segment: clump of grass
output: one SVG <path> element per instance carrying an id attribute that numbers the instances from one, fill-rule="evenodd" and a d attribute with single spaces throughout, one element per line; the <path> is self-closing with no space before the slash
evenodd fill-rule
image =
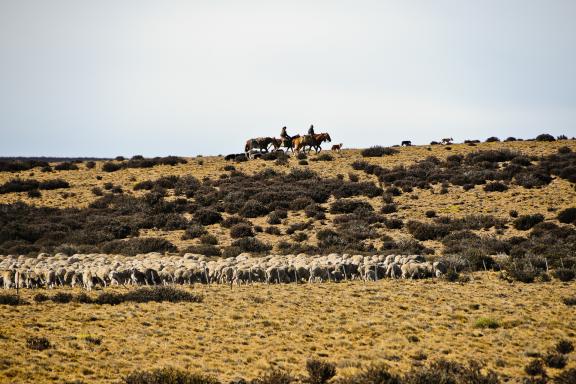
<path id="1" fill-rule="evenodd" d="M 103 338 L 100 336 L 84 335 L 80 337 L 86 342 L 86 343 L 99 346 L 100 344 L 101 346 L 102 340 Z"/>
<path id="2" fill-rule="evenodd" d="M 308 382 L 311 384 L 324 384 L 336 375 L 336 368 L 334 364 L 329 362 L 325 362 L 320 360 L 312 359 L 307 361 L 306 365 L 306 369 L 308 373 Z"/>
<path id="3" fill-rule="evenodd" d="M 558 342 L 555 346 L 556 353 L 557 352 L 561 354 L 568 354 L 574 351 L 574 345 L 571 341 L 564 339 Z"/>
<path id="4" fill-rule="evenodd" d="M 9 305 L 13 306 L 27 304 L 27 302 L 19 297 L 19 296 L 15 294 L 5 293 L 0 293 L 0 305 Z"/>
<path id="5" fill-rule="evenodd" d="M 41 351 L 51 348 L 52 346 L 48 339 L 44 337 L 38 337 L 35 336 L 27 338 L 26 342 L 26 346 L 30 349 L 34 350 Z"/>
<path id="6" fill-rule="evenodd" d="M 123 381 L 126 384 L 219 384 L 219 381 L 213 377 L 202 374 L 189 372 L 174 368 L 162 368 L 149 371 L 137 371 L 133 372 L 124 378 Z"/>
<path id="7" fill-rule="evenodd" d="M 500 322 L 492 318 L 484 317 L 480 317 L 482 318 L 479 318 L 475 321 L 474 326 L 476 328 L 487 329 L 485 328 L 492 329 L 496 329 L 500 327 L 501 326 Z"/>

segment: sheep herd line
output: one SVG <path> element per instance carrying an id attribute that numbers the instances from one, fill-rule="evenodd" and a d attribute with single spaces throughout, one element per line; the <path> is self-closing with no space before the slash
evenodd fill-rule
<path id="1" fill-rule="evenodd" d="M 312 256 L 304 254 L 292 255 L 271 255 L 263 257 L 252 257 L 248 253 L 224 259 L 210 260 L 203 255 L 189 254 L 182 256 L 167 256 L 156 252 L 129 257 L 118 255 L 94 254 L 57 255 L 40 254 L 34 258 L 22 256 L 0 256 L 1 284 L 5 289 L 16 288 L 51 288 L 59 286 L 81 287 L 89 291 L 96 286 L 131 285 L 204 284 L 296 283 L 353 280 L 373 281 L 385 278 L 416 278 L 439 277 L 447 272 L 447 266 L 442 262 L 430 262 L 420 255 L 370 255 L 331 254 L 324 256 Z"/>

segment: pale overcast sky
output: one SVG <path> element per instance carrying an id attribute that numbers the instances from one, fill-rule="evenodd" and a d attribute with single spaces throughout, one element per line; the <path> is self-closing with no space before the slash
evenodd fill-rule
<path id="1" fill-rule="evenodd" d="M 304 132 L 311 123 L 348 147 L 395 144 L 406 138 L 420 144 L 452 135 L 457 141 L 495 136 L 533 137 L 540 133 L 576 135 L 576 0 L 464 0 L 292 1 L 58 0 L 0 0 L 0 156 L 27 155 L 79 156 L 223 154 L 242 151 L 245 138 L 278 134 L 284 124 L 290 133 Z"/>

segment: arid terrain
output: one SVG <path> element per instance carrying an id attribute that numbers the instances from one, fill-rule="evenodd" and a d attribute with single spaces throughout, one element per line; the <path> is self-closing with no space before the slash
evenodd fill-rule
<path id="1" fill-rule="evenodd" d="M 76 254 L 119 254 L 129 257 L 154 251 L 171 258 L 200 253 L 210 261 L 250 254 L 255 258 L 273 254 L 423 255 L 428 261 L 445 263 L 449 270 L 430 278 L 326 281 L 320 283 L 256 284 L 183 284 L 180 288 L 202 296 L 201 302 L 124 302 L 117 305 L 39 300 L 37 294 L 81 293 L 84 289 L 58 283 L 54 288 L 21 286 L 19 294 L 25 305 L 0 305 L 0 383 L 66 383 L 119 382 L 133 370 L 172 367 L 211 375 L 224 382 L 241 378 L 251 380 L 272 366 L 299 375 L 304 374 L 307 359 L 316 358 L 335 363 L 338 379 L 352 375 L 372 364 L 385 363 L 391 372 L 404 373 L 442 358 L 456 362 L 478 361 L 497 373 L 503 382 L 521 382 L 527 363 L 546 356 L 561 339 L 576 343 L 576 212 L 576 140 L 520 141 L 401 147 L 374 157 L 358 149 L 268 160 L 226 161 L 223 156 L 201 156 L 186 158 L 174 165 L 140 166 L 138 158 L 75 163 L 72 167 L 55 163 L 18 171 L 0 171 L 0 261 L 11 255 L 26 260 L 44 252 L 43 261 L 59 253 L 59 261 Z M 89 294 L 92 298 L 105 292 L 126 292 L 134 287 L 105 287 L 97 282 Z M 570 353 L 563 369 L 546 366 L 549 378 L 576 366 L 576 353 Z M 28 338 L 45 337 L 51 346 L 42 350 L 28 347 Z"/>

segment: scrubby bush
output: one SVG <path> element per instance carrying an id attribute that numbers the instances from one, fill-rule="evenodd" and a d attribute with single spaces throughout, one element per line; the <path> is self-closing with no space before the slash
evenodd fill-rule
<path id="1" fill-rule="evenodd" d="M 493 136 L 486 139 L 487 144 L 488 143 L 494 142 L 498 142 L 501 140 L 497 137 Z"/>
<path id="2" fill-rule="evenodd" d="M 567 282 L 572 280 L 576 277 L 576 273 L 573 269 L 565 268 L 558 268 L 554 271 L 553 275 L 558 279 L 564 282 Z"/>
<path id="3" fill-rule="evenodd" d="M 73 295 L 69 293 L 63 292 L 58 292 L 52 296 L 51 299 L 53 302 L 58 303 L 68 303 L 72 301 L 73 297 Z"/>
<path id="4" fill-rule="evenodd" d="M 508 186 L 500 182 L 491 182 L 493 183 L 486 184 L 483 189 L 487 192 L 503 192 L 507 190 L 508 190 Z"/>
<path id="5" fill-rule="evenodd" d="M 182 237 L 183 240 L 193 239 L 198 238 L 208 233 L 206 229 L 203 226 L 195 224 L 193 224 L 186 228 L 185 232 Z"/>
<path id="6" fill-rule="evenodd" d="M 26 302 L 17 295 L 16 294 L 4 293 L 0 293 L 0 305 L 8 305 L 13 306 L 26 304 Z"/>
<path id="7" fill-rule="evenodd" d="M 102 171 L 107 172 L 114 172 L 119 170 L 123 167 L 120 164 L 112 162 L 105 162 L 102 166 Z"/>
<path id="8" fill-rule="evenodd" d="M 337 381 L 338 384 L 401 384 L 405 382 L 401 377 L 395 374 L 391 373 L 386 365 L 381 364 L 379 365 L 371 365 L 361 370 L 352 376 L 345 377 Z M 422 384 L 430 382 L 421 381 Z M 414 381 L 414 384 L 418 383 Z"/>
<path id="9" fill-rule="evenodd" d="M 534 139 L 537 141 L 541 141 L 550 142 L 555 141 L 555 137 L 549 134 L 540 134 Z"/>
<path id="10" fill-rule="evenodd" d="M 544 221 L 544 216 L 541 214 L 534 214 L 530 215 L 522 215 L 518 217 L 518 218 L 514 220 L 513 225 L 516 229 L 521 230 L 528 230 L 535 226 L 535 225 Z"/>
<path id="11" fill-rule="evenodd" d="M 415 221 L 409 221 L 407 224 L 407 228 L 410 234 L 415 238 L 420 241 L 441 239 L 442 238 L 450 233 L 450 229 L 447 225 L 441 224 L 431 224 Z"/>
<path id="12" fill-rule="evenodd" d="M 244 223 L 240 223 L 235 225 L 230 228 L 230 236 L 235 239 L 237 238 L 248 237 L 253 237 L 254 233 L 251 226 L 247 224 Z"/>
<path id="13" fill-rule="evenodd" d="M 237 247 L 243 252 L 260 253 L 264 253 L 269 251 L 273 248 L 268 244 L 264 243 L 257 239 L 253 237 L 243 237 L 232 242 L 231 247 Z"/>
<path id="14" fill-rule="evenodd" d="M 500 327 L 500 323 L 496 320 L 491 318 L 485 317 L 481 317 L 475 321 L 474 326 L 476 328 L 484 328 L 495 329 Z"/>
<path id="15" fill-rule="evenodd" d="M 221 251 L 217 246 L 209 244 L 200 244 L 198 245 L 191 245 L 185 248 L 181 251 L 182 254 L 189 253 L 198 254 L 206 256 L 219 256 L 221 255 Z"/>
<path id="16" fill-rule="evenodd" d="M 546 365 L 547 366 L 551 368 L 561 369 L 565 367 L 567 363 L 567 358 L 565 355 L 558 353 L 554 352 L 550 352 L 545 355 L 543 359 Z"/>
<path id="17" fill-rule="evenodd" d="M 499 384 L 500 382 L 497 374 L 490 370 L 483 374 L 484 367 L 479 363 L 475 361 L 469 361 L 468 366 L 458 363 L 441 359 L 432 363 L 426 367 L 413 367 L 412 370 L 405 375 L 401 382 L 404 384 Z"/>
<path id="18" fill-rule="evenodd" d="M 210 234 L 205 234 L 200 237 L 200 243 L 204 245 L 216 245 L 218 244 L 218 240 L 214 235 Z"/>
<path id="19" fill-rule="evenodd" d="M 149 371 L 134 371 L 123 379 L 124 384 L 219 384 L 220 382 L 211 376 L 197 373 L 192 373 L 174 368 L 162 368 Z"/>
<path id="20" fill-rule="evenodd" d="M 393 155 L 399 153 L 399 151 L 395 149 L 386 147 L 379 146 L 375 146 L 368 148 L 364 149 L 360 152 L 363 157 L 380 157 L 388 155 Z"/>
<path id="21" fill-rule="evenodd" d="M 152 238 L 133 238 L 125 240 L 115 240 L 105 243 L 101 248 L 104 253 L 115 254 L 135 255 L 153 252 L 158 252 L 162 253 L 169 252 L 174 252 L 178 249 L 167 239 L 150 237 Z"/>
<path id="22" fill-rule="evenodd" d="M 135 184 L 133 188 L 135 191 L 140 190 L 152 190 L 153 186 L 154 188 L 154 183 L 150 180 L 144 180 L 146 181 L 137 182 L 139 183 Z"/>
<path id="23" fill-rule="evenodd" d="M 386 204 L 382 206 L 381 211 L 382 213 L 386 214 L 393 213 L 397 211 L 397 205 L 394 203 L 390 203 L 392 204 Z"/>
<path id="24" fill-rule="evenodd" d="M 30 198 L 40 198 L 41 196 L 41 192 L 38 190 L 31 190 L 27 192 L 27 196 Z"/>
<path id="25" fill-rule="evenodd" d="M 253 218 L 261 216 L 267 215 L 269 211 L 264 204 L 256 200 L 248 200 L 242 207 L 239 212 L 239 214 L 245 217 L 249 218 Z"/>
<path id="26" fill-rule="evenodd" d="M 218 212 L 214 210 L 207 208 L 201 208 L 194 213 L 194 220 L 205 226 L 207 225 L 211 225 L 219 223 L 223 221 L 222 215 Z"/>
<path id="27" fill-rule="evenodd" d="M 321 154 L 320 154 L 314 158 L 310 159 L 313 161 L 333 161 L 333 157 L 329 154 L 327 153 L 323 153 Z"/>
<path id="28" fill-rule="evenodd" d="M 38 351 L 42 351 L 51 348 L 52 346 L 48 339 L 44 337 L 43 337 L 31 336 L 33 337 L 28 337 L 26 340 L 26 344 L 27 348 Z"/>
<path id="29" fill-rule="evenodd" d="M 332 213 L 351 213 L 357 211 L 373 211 L 372 205 L 368 202 L 360 200 L 348 199 L 338 199 L 331 204 L 330 211 Z"/>
<path id="30" fill-rule="evenodd" d="M 572 368 L 567 370 L 566 370 L 557 375 L 554 379 L 554 383 L 557 384 L 571 384 L 576 383 L 576 368 Z"/>
<path id="31" fill-rule="evenodd" d="M 576 225 L 576 207 L 572 207 L 563 210 L 559 212 L 557 217 L 560 222 L 563 223 L 569 224 L 571 223 Z"/>
<path id="32" fill-rule="evenodd" d="M 63 162 L 54 166 L 54 169 L 60 171 L 77 170 L 79 169 L 77 165 L 71 162 Z"/>
<path id="33" fill-rule="evenodd" d="M 87 169 L 91 169 L 95 168 L 96 164 L 94 161 L 87 161 L 85 165 Z"/>
<path id="34" fill-rule="evenodd" d="M 308 383 L 313 384 L 326 384 L 329 380 L 335 376 L 336 372 L 336 366 L 332 363 L 326 362 L 319 360 L 315 359 L 311 359 L 306 362 L 306 368 L 308 375 Z"/>
<path id="35" fill-rule="evenodd" d="M 287 217 L 287 212 L 284 210 L 275 210 L 268 215 L 267 222 L 272 225 L 276 225 L 281 223 L 282 219 L 288 218 Z"/>
<path id="36" fill-rule="evenodd" d="M 555 345 L 555 349 L 557 353 L 564 354 L 568 354 L 574 351 L 574 345 L 571 341 L 564 339 L 562 340 L 561 340 Z"/>

